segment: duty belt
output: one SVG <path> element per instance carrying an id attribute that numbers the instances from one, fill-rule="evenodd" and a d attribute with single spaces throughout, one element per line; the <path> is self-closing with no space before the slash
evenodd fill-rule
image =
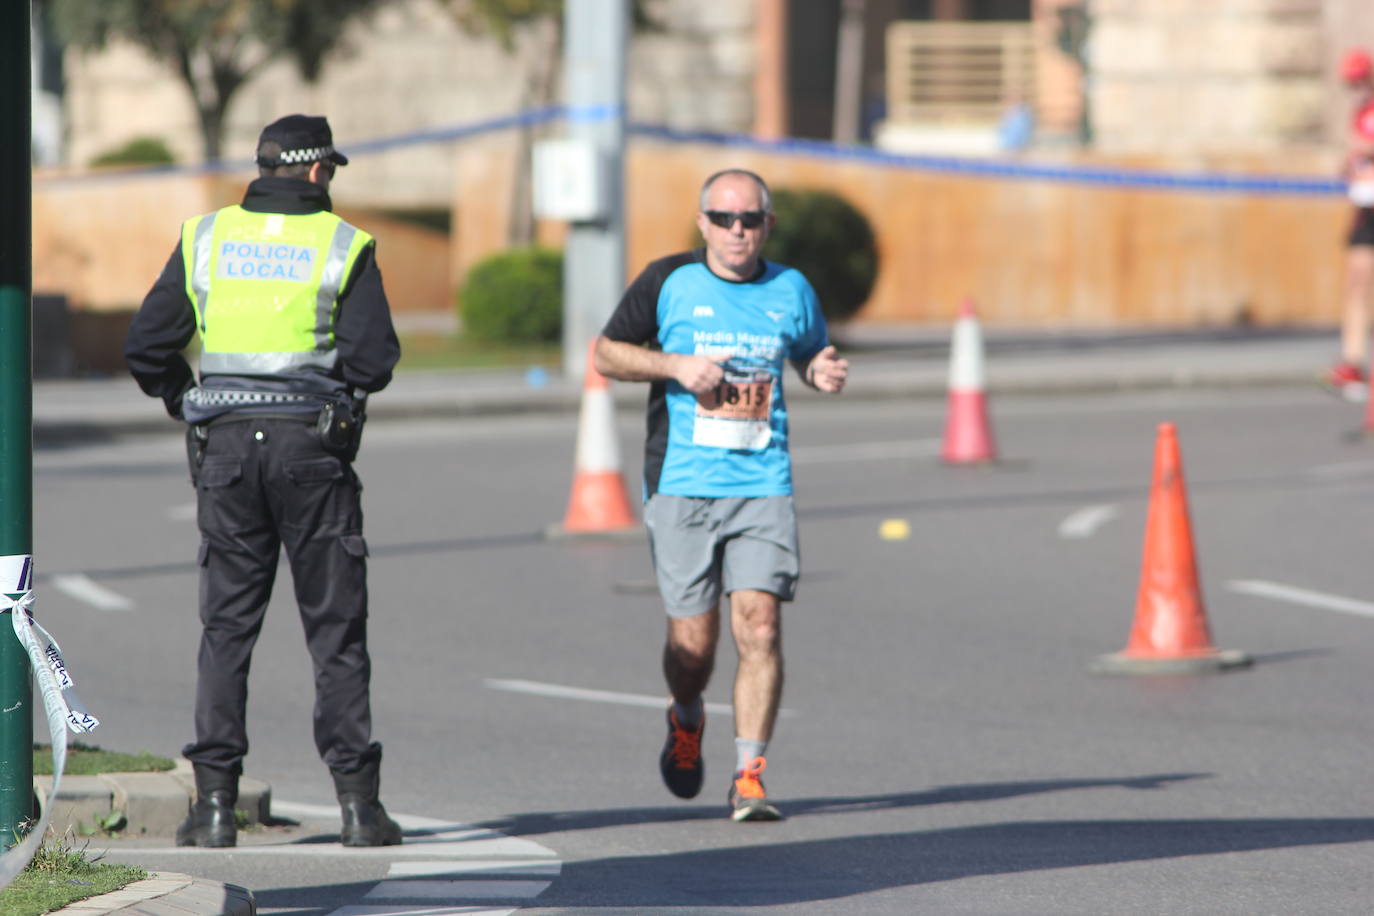
<path id="1" fill-rule="evenodd" d="M 320 401 L 318 397 L 289 393 L 209 389 L 194 387 L 186 393 L 185 400 L 205 408 L 220 407 L 267 406 L 282 404 L 296 404 Z"/>

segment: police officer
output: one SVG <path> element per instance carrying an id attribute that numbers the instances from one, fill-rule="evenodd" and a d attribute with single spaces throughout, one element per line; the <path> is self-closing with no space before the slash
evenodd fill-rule
<path id="1" fill-rule="evenodd" d="M 125 343 L 125 359 L 144 393 L 163 399 L 170 415 L 188 422 L 188 451 L 198 503 L 201 637 L 195 710 L 195 740 L 182 750 L 193 765 L 198 798 L 176 835 L 178 846 L 235 846 L 234 810 L 247 742 L 245 718 L 250 657 L 268 604 L 281 547 L 285 546 L 315 676 L 314 739 L 331 772 L 342 812 L 341 842 L 346 846 L 394 845 L 402 835 L 378 799 L 381 746 L 371 739 L 366 573 L 359 481 L 351 465 L 361 433 L 365 396 L 387 386 L 400 352 L 370 235 L 332 214 L 328 188 L 336 167 L 349 162 L 335 147 L 326 118 L 291 114 L 263 128 L 256 153 L 260 177 L 249 184 L 242 203 L 187 220 L 179 243 L 135 317 Z M 199 385 L 182 352 L 198 331 L 201 341 Z"/>

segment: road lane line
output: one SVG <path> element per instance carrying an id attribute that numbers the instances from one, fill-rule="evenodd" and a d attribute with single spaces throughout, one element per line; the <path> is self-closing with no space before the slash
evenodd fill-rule
<path id="1" fill-rule="evenodd" d="M 134 602 L 126 597 L 99 585 L 83 573 L 54 574 L 49 581 L 55 588 L 71 597 L 88 604 L 101 611 L 128 611 L 135 607 Z"/>
<path id="2" fill-rule="evenodd" d="M 1075 511 L 1062 520 L 1058 528 L 1059 537 L 1067 539 L 1081 539 L 1090 537 L 1103 525 L 1117 516 L 1119 508 L 1111 503 L 1087 506 Z"/>
<path id="3" fill-rule="evenodd" d="M 1374 461 L 1364 460 L 1329 464 L 1314 466 L 1308 469 L 1307 473 L 1313 477 L 1329 479 L 1342 479 L 1362 476 L 1374 473 Z"/>
<path id="4" fill-rule="evenodd" d="M 1227 583 L 1227 587 L 1230 591 L 1286 602 L 1361 616 L 1374 617 L 1374 602 L 1365 601 L 1262 580 L 1234 580 Z"/>
<path id="5" fill-rule="evenodd" d="M 570 699 L 610 704 L 649 708 L 664 710 L 667 706 L 667 698 L 550 684 L 517 679 L 489 679 L 483 681 L 484 686 L 493 689 L 563 699 Z M 721 715 L 733 715 L 733 708 L 730 704 L 706 703 L 704 708 L 711 713 Z M 791 717 L 797 714 L 793 710 L 784 708 L 779 710 L 779 717 Z"/>

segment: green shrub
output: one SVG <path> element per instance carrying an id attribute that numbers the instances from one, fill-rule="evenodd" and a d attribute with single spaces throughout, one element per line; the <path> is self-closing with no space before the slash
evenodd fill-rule
<path id="1" fill-rule="evenodd" d="M 494 343 L 523 343 L 559 340 L 562 332 L 562 252 L 550 249 L 531 247 L 510 250 L 483 259 L 472 268 L 458 297 L 458 306 L 464 333 L 478 340 Z"/>
<path id="2" fill-rule="evenodd" d="M 92 166 L 114 166 L 165 165 L 172 164 L 176 161 L 170 150 L 162 139 L 154 137 L 139 137 L 131 140 L 122 146 L 102 153 L 92 161 Z"/>
<path id="3" fill-rule="evenodd" d="M 772 192 L 773 208 L 777 215 L 777 222 L 763 250 L 766 259 L 800 270 L 814 287 L 828 321 L 842 321 L 853 316 L 868 299 L 877 276 L 878 256 L 874 233 L 865 216 L 842 197 L 827 191 L 778 189 Z"/>

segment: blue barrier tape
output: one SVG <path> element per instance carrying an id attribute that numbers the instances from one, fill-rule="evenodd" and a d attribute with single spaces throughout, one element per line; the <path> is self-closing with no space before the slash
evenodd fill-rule
<path id="1" fill-rule="evenodd" d="M 680 130 L 667 127 L 633 124 L 628 131 L 634 135 L 680 142 L 691 142 L 740 147 L 753 150 L 871 163 L 913 170 L 994 178 L 1036 180 L 1126 188 L 1256 194 L 1318 195 L 1343 195 L 1347 185 L 1335 179 L 1166 172 L 1086 166 L 1056 165 L 966 157 L 901 154 L 865 147 L 840 145 L 823 141 L 799 139 L 765 140 L 746 135 Z"/>
<path id="2" fill-rule="evenodd" d="M 482 134 L 552 122 L 561 119 L 567 111 L 563 106 L 547 106 L 541 108 L 531 109 L 511 115 L 492 118 L 479 121 L 348 144 L 346 155 L 366 155 L 408 146 L 458 141 Z M 605 119 L 610 115 L 597 112 L 596 119 Z"/>
<path id="3" fill-rule="evenodd" d="M 764 140 L 750 135 L 675 129 L 667 126 L 631 123 L 626 126 L 629 135 L 682 143 L 700 143 L 776 153 L 869 163 L 891 168 L 994 179 L 1041 181 L 1123 189 L 1274 196 L 1344 196 L 1347 185 L 1337 179 L 1210 173 L 1177 173 L 1083 165 L 1059 165 L 989 158 L 905 154 L 807 139 Z M 471 122 L 347 144 L 349 156 L 364 156 L 419 145 L 460 141 L 484 134 L 564 120 L 578 124 L 597 123 L 623 114 L 623 105 L 608 104 L 574 107 L 548 106 Z M 183 166 L 163 166 L 61 177 L 35 176 L 40 184 L 98 181 L 117 181 L 148 176 L 227 173 L 254 169 L 253 160 L 226 160 L 222 162 Z"/>

